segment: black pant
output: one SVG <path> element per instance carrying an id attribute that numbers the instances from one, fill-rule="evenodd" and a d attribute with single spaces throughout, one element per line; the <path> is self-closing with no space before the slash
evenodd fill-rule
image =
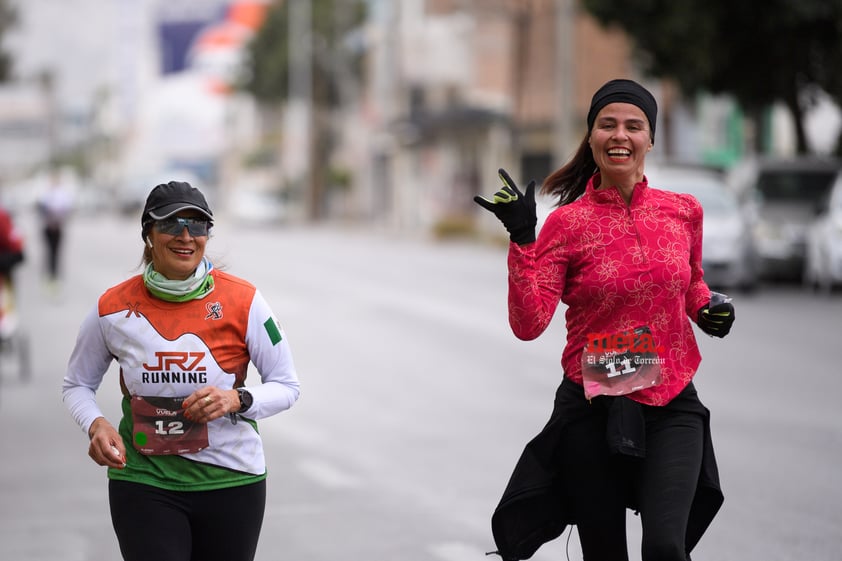
<path id="1" fill-rule="evenodd" d="M 112 520 L 124 561 L 253 561 L 265 510 L 266 488 L 265 480 L 252 484 L 211 491 L 170 491 L 147 485 L 109 479 L 109 500 Z"/>
<path id="2" fill-rule="evenodd" d="M 59 277 L 59 265 L 60 249 L 62 238 L 62 229 L 58 227 L 49 226 L 44 228 L 43 233 L 47 248 L 46 262 L 47 274 L 51 280 L 57 280 Z"/>
<path id="3" fill-rule="evenodd" d="M 642 527 L 642 561 L 685 561 L 688 557 L 685 551 L 685 538 L 690 508 L 697 488 L 703 452 L 704 418 L 694 413 L 664 410 L 657 407 L 644 406 L 646 454 L 644 458 L 610 454 L 606 441 L 606 421 L 604 409 L 593 407 L 594 414 L 573 422 L 566 428 L 559 452 L 568 489 L 568 498 L 574 507 L 577 528 L 585 561 L 627 561 L 626 504 L 638 504 Z"/>

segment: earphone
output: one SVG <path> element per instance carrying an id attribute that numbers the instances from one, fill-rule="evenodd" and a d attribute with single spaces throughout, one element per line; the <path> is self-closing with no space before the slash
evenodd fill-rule
<path id="1" fill-rule="evenodd" d="M 151 249 L 152 247 L 153 249 L 153 245 L 150 239 L 147 236 L 146 241 L 147 246 Z"/>

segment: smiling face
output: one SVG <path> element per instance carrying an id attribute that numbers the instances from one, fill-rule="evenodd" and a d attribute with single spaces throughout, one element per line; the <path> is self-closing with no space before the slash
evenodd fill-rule
<path id="1" fill-rule="evenodd" d="M 167 234 L 159 231 L 154 224 L 149 230 L 147 239 L 151 244 L 151 251 L 153 266 L 156 271 L 168 279 L 173 280 L 183 280 L 192 275 L 203 258 L 208 236 L 192 236 L 185 226 L 178 235 Z M 174 216 L 185 218 L 207 218 L 197 211 L 182 211 Z"/>
<path id="2" fill-rule="evenodd" d="M 642 109 L 630 103 L 612 103 L 599 110 L 589 137 L 589 142 L 595 162 L 601 173 L 603 186 L 615 185 L 623 189 L 630 189 L 643 178 L 645 156 L 653 146 L 650 128 L 647 118 Z"/>

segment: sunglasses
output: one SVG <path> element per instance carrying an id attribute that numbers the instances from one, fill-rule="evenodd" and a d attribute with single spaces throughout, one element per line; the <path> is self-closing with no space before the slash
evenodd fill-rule
<path id="1" fill-rule="evenodd" d="M 180 235 L 186 227 L 189 235 L 193 237 L 208 236 L 211 225 L 210 220 L 198 218 L 170 217 L 165 219 L 156 221 L 154 224 L 157 231 L 161 233 L 176 236 Z"/>

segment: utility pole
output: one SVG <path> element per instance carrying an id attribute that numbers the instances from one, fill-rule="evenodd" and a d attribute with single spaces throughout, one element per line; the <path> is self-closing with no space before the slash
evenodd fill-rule
<path id="1" fill-rule="evenodd" d="M 289 93 L 289 101 L 286 109 L 285 158 L 288 179 L 300 186 L 305 195 L 308 216 L 312 219 L 320 215 L 321 197 L 320 189 L 313 182 L 312 159 L 314 134 L 313 97 L 312 42 L 312 10 L 310 0 L 288 0 L 289 11 L 288 50 L 290 54 L 290 65 L 288 89 Z"/>
<path id="2" fill-rule="evenodd" d="M 574 0 L 556 0 L 556 77 L 558 106 L 557 110 L 555 138 L 555 157 L 559 166 L 572 155 L 575 148 L 575 141 L 573 134 L 576 129 L 573 124 L 575 105 L 575 28 L 574 21 L 575 15 Z"/>

